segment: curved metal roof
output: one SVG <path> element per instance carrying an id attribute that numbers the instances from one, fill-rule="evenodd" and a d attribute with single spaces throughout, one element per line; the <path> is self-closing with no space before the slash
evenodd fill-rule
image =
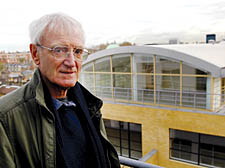
<path id="1" fill-rule="evenodd" d="M 213 77 L 225 77 L 225 45 L 220 44 L 207 44 L 203 46 L 202 44 L 196 44 L 194 45 L 165 45 L 143 46 L 132 46 L 120 47 L 111 49 L 107 49 L 91 54 L 88 58 L 83 64 L 84 65 L 90 62 L 100 58 L 112 55 L 118 54 L 133 53 L 137 53 L 150 54 L 157 55 L 181 61 L 191 66 L 211 73 Z"/>

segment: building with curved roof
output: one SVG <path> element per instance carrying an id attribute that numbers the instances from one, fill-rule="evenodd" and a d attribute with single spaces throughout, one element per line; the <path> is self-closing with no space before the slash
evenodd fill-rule
<path id="1" fill-rule="evenodd" d="M 107 49 L 89 55 L 88 59 L 84 62 L 80 79 L 81 83 L 94 94 L 104 100 L 103 112 L 103 116 L 109 137 L 120 155 L 136 159 L 140 159 L 147 154 L 151 155 L 147 162 L 166 167 L 196 167 L 193 165 L 208 166 L 214 166 L 225 167 L 225 124 L 224 120 L 225 84 L 225 44 L 191 44 L 189 45 L 159 45 L 137 46 L 130 46 Z M 218 152 L 219 156 L 211 155 Z M 224 149 L 222 153 L 219 149 Z"/>

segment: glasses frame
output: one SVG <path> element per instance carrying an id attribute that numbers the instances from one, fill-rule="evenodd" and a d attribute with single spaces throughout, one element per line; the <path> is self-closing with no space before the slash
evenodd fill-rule
<path id="1" fill-rule="evenodd" d="M 60 58 L 56 57 L 54 53 L 53 54 L 54 58 L 58 60 L 62 60 L 67 58 L 69 55 L 71 51 L 70 49 L 69 51 L 69 48 L 65 46 L 56 46 L 52 48 L 47 47 L 40 44 L 37 44 L 35 45 L 41 48 L 46 49 L 52 52 L 58 47 L 63 47 L 68 48 L 68 50 L 66 54 L 66 57 L 64 58 Z M 73 51 L 73 55 L 74 57 L 77 61 L 82 62 L 86 60 L 83 60 L 83 56 L 82 55 L 85 53 L 89 54 L 89 51 L 87 49 L 79 47 L 75 47 L 71 49 L 74 49 L 72 50 L 77 49 L 81 49 L 82 51 L 81 58 L 81 59 L 77 57 L 74 53 Z"/>

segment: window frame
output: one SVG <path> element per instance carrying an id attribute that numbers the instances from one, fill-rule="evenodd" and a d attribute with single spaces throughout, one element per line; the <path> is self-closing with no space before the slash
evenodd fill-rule
<path id="1" fill-rule="evenodd" d="M 202 166 L 206 167 L 210 166 L 211 167 L 218 167 L 214 164 L 218 163 L 214 161 L 217 159 L 220 160 L 224 160 L 224 164 L 225 162 L 225 158 L 221 158 L 215 157 L 215 153 L 217 153 L 219 152 L 215 150 L 215 148 L 222 147 L 225 149 L 225 146 L 221 146 L 215 144 L 205 143 L 207 142 L 202 142 L 201 137 L 203 136 L 207 136 L 213 138 L 224 138 L 224 142 L 225 141 L 225 137 L 212 135 L 205 134 L 192 132 L 174 129 L 171 129 L 170 127 L 169 132 L 169 157 L 170 159 L 184 162 Z M 179 149 L 174 148 L 172 144 L 173 139 L 174 140 L 178 140 L 180 142 L 189 140 L 185 139 L 171 137 L 172 133 L 172 131 L 176 132 L 181 132 L 189 134 L 197 134 L 197 142 L 194 140 L 190 141 L 188 141 L 192 144 L 196 144 L 197 148 L 196 152 L 190 151 L 185 151 L 181 149 L 180 150 L 180 146 L 179 147 Z M 172 156 L 172 152 L 175 151 L 177 151 L 180 156 L 182 153 L 186 153 L 190 154 L 190 159 L 192 156 L 193 155 L 197 155 L 197 161 L 190 160 L 186 159 L 180 157 Z M 212 156 L 210 159 L 211 163 L 209 164 L 202 162 L 202 160 L 204 157 L 208 157 L 209 158 L 210 156 L 205 154 L 202 154 L 202 151 L 206 149 L 202 147 L 205 146 L 206 146 L 211 148 L 212 150 L 206 152 L 211 152 L 211 157 Z M 192 148 L 192 145 L 189 147 Z M 222 154 L 225 155 L 225 152 Z M 180 144 L 179 142 L 179 146 Z M 224 165 L 225 167 L 225 164 Z"/>
<path id="2" fill-rule="evenodd" d="M 117 139 L 119 143 L 117 144 L 113 144 L 113 142 L 111 142 L 117 150 L 119 148 L 118 155 L 134 159 L 138 160 L 139 159 L 142 157 L 142 131 L 136 131 L 131 129 L 131 125 L 134 124 L 138 125 L 140 126 L 140 130 L 142 130 L 141 128 L 141 124 L 139 124 L 128 122 L 113 120 L 108 119 L 104 119 L 104 122 L 109 121 L 113 121 L 118 122 L 118 128 L 116 128 L 110 127 L 105 124 L 106 131 L 107 133 L 107 128 L 112 129 L 114 130 L 112 131 L 116 131 L 118 132 L 114 135 L 110 135 L 108 132 L 107 135 L 110 141 L 110 138 Z M 137 133 L 139 132 L 140 134 L 140 140 L 134 140 L 134 137 L 130 135 L 134 134 L 132 133 Z M 139 143 L 140 147 L 140 150 L 135 149 L 132 147 L 134 143 Z M 137 152 L 141 157 L 136 156 L 131 153 L 133 152 Z M 127 154 L 123 152 L 127 150 Z"/>

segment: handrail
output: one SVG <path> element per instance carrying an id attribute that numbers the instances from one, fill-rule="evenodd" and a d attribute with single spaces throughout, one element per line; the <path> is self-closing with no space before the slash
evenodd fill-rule
<path id="1" fill-rule="evenodd" d="M 224 101 L 225 94 L 211 94 L 204 91 L 205 92 L 193 91 L 182 91 L 182 102 L 180 102 L 180 96 L 181 94 L 179 90 L 166 89 L 156 90 L 156 92 L 155 93 L 153 89 L 135 89 L 131 88 L 111 87 L 98 87 L 94 88 L 88 88 L 91 90 L 98 96 L 102 98 L 112 99 L 116 102 L 119 102 L 121 100 L 125 100 L 132 103 L 136 102 L 143 104 L 148 103 L 160 105 L 161 104 L 177 106 L 188 107 L 192 108 L 201 109 L 215 110 L 219 108 L 223 103 L 224 105 L 225 99 Z M 154 94 L 156 94 L 156 99 L 154 102 Z"/>
<path id="2" fill-rule="evenodd" d="M 130 158 L 122 157 L 124 156 L 119 156 L 120 164 L 127 166 L 135 167 L 136 168 L 164 168 L 156 165 L 155 165 L 143 162 L 144 161 L 135 160 Z"/>

